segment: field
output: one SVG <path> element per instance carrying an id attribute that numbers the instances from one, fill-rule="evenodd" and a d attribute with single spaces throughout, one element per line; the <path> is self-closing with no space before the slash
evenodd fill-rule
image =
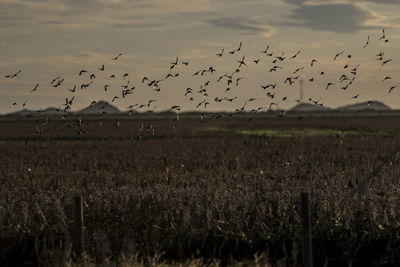
<path id="1" fill-rule="evenodd" d="M 67 264 L 74 257 L 71 251 L 73 216 L 73 197 L 80 193 L 84 198 L 84 212 L 86 260 L 91 263 L 119 264 L 133 259 L 136 263 L 190 262 L 231 264 L 254 262 L 254 255 L 259 255 L 263 263 L 297 266 L 301 263 L 301 234 L 299 198 L 300 191 L 309 191 L 311 197 L 313 244 L 315 266 L 334 266 L 352 264 L 358 266 L 393 264 L 400 261 L 400 155 L 398 154 L 364 187 L 355 192 L 364 179 L 400 145 L 400 120 L 397 114 L 376 115 L 372 114 L 341 116 L 294 116 L 286 118 L 256 116 L 250 122 L 246 115 L 213 119 L 209 113 L 202 122 L 197 115 L 181 116 L 179 121 L 171 117 L 143 116 L 139 117 L 67 119 L 51 118 L 15 120 L 8 118 L 0 119 L 0 252 L 0 265 L 26 264 L 56 265 Z"/>

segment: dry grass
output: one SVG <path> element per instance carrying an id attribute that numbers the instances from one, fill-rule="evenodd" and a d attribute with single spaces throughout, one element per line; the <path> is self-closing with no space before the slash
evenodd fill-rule
<path id="1" fill-rule="evenodd" d="M 161 135 L 154 134 L 142 129 L 142 139 L 103 140 L 75 137 L 68 141 L 51 139 L 51 133 L 43 140 L 1 141 L 0 146 L 1 167 L 0 172 L 0 258 L 3 264 L 18 261 L 49 265 L 72 264 L 71 240 L 72 226 L 72 198 L 77 194 L 82 194 L 84 201 L 85 221 L 86 265 L 103 263 L 129 266 L 179 264 L 183 266 L 216 265 L 215 258 L 221 264 L 246 264 L 247 258 L 254 265 L 254 254 L 263 252 L 263 265 L 270 263 L 295 266 L 300 259 L 299 192 L 305 190 L 311 192 L 314 253 L 318 263 L 359 262 L 391 263 L 400 261 L 400 248 L 398 238 L 400 231 L 400 161 L 398 155 L 387 168 L 345 207 L 341 207 L 341 202 L 399 143 L 397 136 L 373 134 L 279 138 L 244 136 L 228 131 L 213 133 L 192 131 L 198 123 L 179 124 L 173 133 L 169 128 L 174 122 L 164 122 L 154 123 Z M 356 119 L 346 119 L 343 124 L 335 120 L 336 128 L 369 131 L 394 131 L 397 120 L 393 118 L 393 124 L 375 129 L 368 122 L 362 128 Z M 124 129 L 121 122 L 121 128 L 117 129 L 108 124 L 106 132 L 122 136 L 135 135 L 140 129 Z M 251 127 L 245 122 L 226 121 L 207 125 L 232 128 L 236 122 L 241 127 Z M 300 127 L 309 127 L 317 122 L 305 121 Z M 266 127 L 256 123 L 253 127 Z M 105 134 L 94 130 L 92 134 Z"/>

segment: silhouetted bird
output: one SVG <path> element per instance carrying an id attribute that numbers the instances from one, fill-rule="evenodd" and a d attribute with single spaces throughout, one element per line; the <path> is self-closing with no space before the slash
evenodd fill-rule
<path id="1" fill-rule="evenodd" d="M 112 58 L 112 60 L 116 60 L 120 58 L 119 57 L 123 54 L 121 53 L 119 53 L 116 57 Z"/>
<path id="2" fill-rule="evenodd" d="M 30 91 L 32 92 L 36 91 L 39 85 L 40 84 L 36 84 L 35 87 Z"/>
<path id="3" fill-rule="evenodd" d="M 390 94 L 394 89 L 398 87 L 399 86 L 394 86 L 390 87 L 388 94 L 389 93 Z"/>
<path id="4" fill-rule="evenodd" d="M 386 39 L 385 30 L 386 29 L 382 29 L 382 35 L 378 40 Z"/>
<path id="5" fill-rule="evenodd" d="M 335 61 L 338 57 L 344 53 L 344 51 L 341 51 L 343 52 L 338 52 L 340 53 L 336 54 L 333 60 Z"/>
<path id="6" fill-rule="evenodd" d="M 390 60 L 386 60 L 382 62 L 382 66 L 383 66 L 388 63 L 392 61 L 392 59 L 388 59 Z"/>
<path id="7" fill-rule="evenodd" d="M 265 53 L 266 55 L 268 51 L 270 46 L 268 45 L 265 50 L 260 52 L 261 53 Z"/>
<path id="8" fill-rule="evenodd" d="M 364 46 L 362 47 L 365 48 L 369 43 L 369 39 L 370 37 L 368 35 L 367 40 Z"/>
<path id="9" fill-rule="evenodd" d="M 236 51 L 240 51 L 242 46 L 242 42 L 240 42 L 240 44 L 238 48 L 237 47 Z"/>
<path id="10" fill-rule="evenodd" d="M 311 67 L 313 67 L 314 63 L 319 62 L 315 59 L 312 59 L 311 63 Z"/>
<path id="11" fill-rule="evenodd" d="M 299 50 L 300 51 L 296 52 L 297 53 L 293 55 L 290 59 L 292 59 L 296 58 L 298 54 L 300 54 L 301 51 Z"/>
<path id="12" fill-rule="evenodd" d="M 245 56 L 243 56 L 242 59 L 243 60 L 237 61 L 239 64 L 239 68 L 243 65 L 247 66 L 248 65 L 244 62 Z"/>
<path id="13" fill-rule="evenodd" d="M 12 78 L 16 77 L 20 72 L 21 74 L 21 70 L 18 70 L 16 73 L 7 75 L 4 77 L 8 78 Z"/>
<path id="14" fill-rule="evenodd" d="M 76 85 L 73 85 L 75 86 L 71 89 L 67 89 L 71 92 L 74 93 L 76 90 Z"/>

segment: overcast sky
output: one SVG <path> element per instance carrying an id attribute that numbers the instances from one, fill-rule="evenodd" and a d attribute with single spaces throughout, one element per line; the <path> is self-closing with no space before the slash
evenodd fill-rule
<path id="1" fill-rule="evenodd" d="M 400 85 L 399 71 L 400 63 L 400 0 L 252 0 L 247 1 L 231 0 L 108 0 L 0 0 L 0 114 L 20 110 L 26 100 L 26 108 L 35 109 L 60 106 L 68 98 L 76 97 L 71 109 L 76 110 L 87 106 L 94 100 L 111 101 L 115 95 L 121 97 L 112 103 L 124 111 L 128 105 L 146 103 L 151 99 L 158 100 L 150 105 L 150 109 L 160 110 L 167 109 L 173 105 L 180 105 L 185 110 L 195 110 L 198 103 L 205 100 L 210 103 L 206 110 L 234 110 L 243 106 L 247 99 L 257 98 L 245 108 L 268 107 L 271 102 L 284 109 L 294 106 L 299 96 L 299 80 L 304 79 L 304 102 L 311 98 L 329 107 L 335 107 L 370 100 L 379 100 L 394 108 L 400 109 L 400 87 L 394 89 L 388 94 L 390 87 Z M 168 73 L 180 75 L 160 82 L 158 92 L 141 81 L 144 76 L 152 80 L 164 79 Z M 218 78 L 225 73 L 230 74 L 236 70 L 243 55 L 247 66 L 241 66 L 239 72 L 234 74 L 229 92 L 226 77 L 217 82 Z M 344 74 L 351 80 L 354 75 L 349 72 L 360 63 L 353 83 L 345 90 L 341 89 L 350 81 L 340 82 L 339 78 Z M 129 79 L 129 87 L 136 86 L 132 94 L 122 99 L 121 92 Z M 207 72 L 202 76 L 192 76 L 195 72 L 211 67 L 217 70 L 212 74 Z M 58 76 L 65 80 L 59 87 L 53 87 L 49 83 Z M 82 91 L 80 85 L 90 82 L 92 72 L 96 77 L 91 85 Z M 301 76 L 291 85 L 284 82 L 287 77 Z M 260 85 L 277 83 L 276 88 L 263 90 Z M 233 98 L 239 96 L 233 101 L 215 102 L 215 98 Z M 269 44 L 273 57 L 261 53 Z M 201 86 L 205 87 L 208 97 L 194 91 L 200 91 Z M 15 78 L 5 78 L 19 70 L 23 70 Z M 283 55 L 286 59 L 272 63 L 275 57 Z M 192 88 L 194 93 L 184 96 L 187 87 Z M 170 70 L 171 63 L 177 58 L 179 64 Z M 275 64 L 283 68 L 276 71 L 269 71 Z M 230 51 L 238 48 L 241 41 L 243 47 L 232 55 Z M 377 60 L 377 55 L 382 51 L 384 55 L 382 60 Z M 266 92 L 275 93 L 274 99 L 266 96 Z M 81 76 L 77 76 L 81 69 L 88 70 Z M 77 88 L 75 93 L 69 92 L 75 84 Z M 111 85 L 106 92 L 103 88 L 105 84 Z M 344 51 L 335 61 L 334 55 Z M 216 56 L 223 48 L 223 57 Z M 295 58 L 289 59 L 299 50 L 299 54 Z M 385 28 L 385 39 L 378 40 L 383 34 Z M 122 79 L 123 73 L 129 73 L 128 77 Z M 311 67 L 312 58 L 318 61 Z M 121 53 L 117 61 L 111 59 Z M 104 64 L 104 72 L 97 69 Z M 188 61 L 189 65 L 183 65 L 181 61 Z M 388 63 L 382 66 L 382 62 L 390 59 Z M 38 84 L 37 91 L 30 92 Z M 241 78 L 236 87 L 236 78 Z M 359 93 L 358 99 L 351 98 Z M 363 48 L 369 37 L 369 44 Z M 254 59 L 261 59 L 257 65 Z M 326 90 L 328 83 L 334 83 Z M 304 67 L 295 74 L 295 70 Z"/>

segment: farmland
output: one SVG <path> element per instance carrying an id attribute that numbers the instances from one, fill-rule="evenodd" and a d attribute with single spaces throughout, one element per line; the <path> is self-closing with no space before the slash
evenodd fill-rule
<path id="1" fill-rule="evenodd" d="M 171 117 L 144 116 L 133 118 L 77 118 L 62 120 L 58 118 L 13 120 L 8 118 L 0 120 L 0 155 L 1 159 L 0 180 L 0 266 L 17 262 L 28 264 L 58 265 L 72 259 L 73 196 L 83 195 L 86 256 L 98 264 L 107 260 L 116 262 L 123 257 L 134 255 L 139 259 L 159 257 L 159 261 L 178 262 L 202 258 L 206 264 L 218 259 L 223 264 L 254 259 L 254 254 L 264 252 L 264 261 L 289 265 L 301 264 L 301 235 L 299 197 L 301 190 L 310 192 L 312 206 L 313 240 L 315 264 L 333 266 L 352 262 L 355 266 L 400 262 L 400 155 L 396 155 L 366 187 L 352 195 L 353 190 L 400 144 L 400 121 L 398 115 L 377 116 L 373 113 L 362 116 L 312 116 L 280 118 L 276 116 L 256 117 L 249 121 L 247 117 L 226 117 L 216 120 L 210 114 L 202 121 L 196 116 L 181 116 L 179 121 Z"/>

